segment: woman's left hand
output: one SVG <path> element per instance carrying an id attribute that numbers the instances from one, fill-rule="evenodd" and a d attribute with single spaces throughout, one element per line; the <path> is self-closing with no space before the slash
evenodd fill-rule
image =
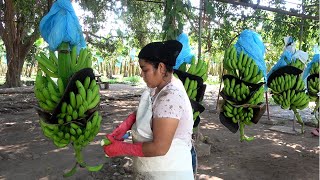
<path id="1" fill-rule="evenodd" d="M 119 142 L 121 142 L 121 141 L 114 139 L 112 135 L 108 134 L 110 135 L 107 135 L 107 137 L 111 143 L 108 145 L 103 147 L 104 149 L 105 154 L 109 157 L 113 157 L 117 156 L 116 152 L 119 152 Z"/>
<path id="2" fill-rule="evenodd" d="M 112 137 L 113 136 L 107 135 L 107 138 L 110 140 L 111 144 L 103 147 L 104 149 L 105 154 L 110 157 L 125 156 L 137 156 L 142 157 L 144 156 L 142 150 L 142 143 L 137 143 L 133 144 L 120 141 L 117 140 Z"/>

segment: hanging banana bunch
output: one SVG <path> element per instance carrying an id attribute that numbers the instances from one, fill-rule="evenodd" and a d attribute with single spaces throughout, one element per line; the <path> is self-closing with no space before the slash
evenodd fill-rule
<path id="1" fill-rule="evenodd" d="M 305 66 L 305 65 L 301 60 L 297 58 L 298 59 L 293 60 L 295 61 L 290 61 L 292 62 L 287 65 L 289 65 L 297 68 L 301 70 L 304 70 Z"/>
<path id="2" fill-rule="evenodd" d="M 310 100 L 310 101 L 314 101 L 316 105 L 312 113 L 313 113 L 319 124 L 319 106 L 320 104 L 319 99 L 320 93 L 320 89 L 319 70 L 320 72 L 319 65 L 320 63 L 318 59 L 316 58 L 315 57 L 315 62 L 310 62 L 311 67 L 309 73 L 308 77 L 306 78 L 307 84 L 307 89 Z"/>
<path id="3" fill-rule="evenodd" d="M 313 100 L 317 100 L 315 99 L 319 96 L 317 95 L 320 91 L 319 76 L 320 67 L 319 66 L 319 62 L 313 62 L 311 68 L 309 72 L 309 78 L 310 77 L 307 82 L 307 87 L 309 94 Z M 312 79 L 310 76 L 313 76 Z"/>
<path id="4" fill-rule="evenodd" d="M 198 60 L 196 64 L 195 60 L 196 62 L 194 55 L 193 58 L 191 60 L 191 64 L 190 64 L 188 69 L 186 69 L 186 67 L 185 63 L 180 66 L 179 71 L 189 74 L 189 76 L 186 76 L 183 82 L 184 83 L 184 87 L 187 93 L 189 98 L 195 101 L 201 101 L 202 98 L 197 98 L 198 93 L 199 89 L 206 80 L 207 80 L 208 76 L 208 69 L 207 62 L 206 62 L 202 60 Z M 175 71 L 174 76 L 178 78 L 179 78 L 179 75 L 177 75 L 177 71 Z"/>
<path id="5" fill-rule="evenodd" d="M 204 107 L 200 104 L 203 99 L 206 87 L 207 86 L 203 83 L 207 80 L 208 76 L 208 66 L 206 61 L 202 60 L 197 60 L 196 62 L 195 56 L 193 56 L 190 65 L 187 67 L 186 63 L 182 63 L 179 68 L 179 69 L 174 71 L 174 76 L 182 81 L 185 89 L 193 107 L 193 118 L 195 122 L 194 124 L 194 128 L 198 126 L 200 119 L 199 115 L 204 111 Z"/>
<path id="6" fill-rule="evenodd" d="M 102 118 L 98 111 L 94 109 L 99 105 L 100 99 L 99 86 L 96 82 L 93 75 L 88 74 L 88 77 L 84 72 L 91 72 L 92 59 L 88 49 L 81 49 L 78 56 L 76 52 L 76 46 L 72 46 L 71 52 L 65 49 L 59 52 L 57 58 L 51 50 L 49 59 L 42 53 L 37 57 L 40 69 L 37 74 L 34 92 L 39 104 L 40 108 L 51 115 L 50 119 L 40 118 L 40 125 L 45 136 L 51 140 L 58 148 L 62 148 L 71 144 L 75 150 L 76 154 L 75 154 L 77 162 L 76 165 L 81 165 L 91 171 L 96 171 L 103 167 L 101 165 L 94 167 L 92 167 L 85 165 L 81 153 L 82 149 L 92 141 L 99 131 Z M 66 176 L 72 175 L 75 171 L 70 172 L 72 173 L 67 173 Z M 51 78 L 57 78 L 56 82 Z M 77 78 L 83 75 L 82 79 Z"/>
<path id="7" fill-rule="evenodd" d="M 304 123 L 297 109 L 301 110 L 306 108 L 309 104 L 310 99 L 308 95 L 306 94 L 305 89 L 305 83 L 302 78 L 301 75 L 303 69 L 298 68 L 290 64 L 280 68 L 276 70 L 269 76 L 268 81 L 268 86 L 271 90 L 272 97 L 275 103 L 279 105 L 283 109 L 288 109 L 293 110 L 294 114 L 296 117 L 299 124 L 301 124 L 301 133 L 304 133 Z M 303 63 L 303 66 L 297 66 L 300 67 L 305 67 Z"/>
<path id="8" fill-rule="evenodd" d="M 55 146 L 59 148 L 63 148 L 69 145 L 74 149 L 76 162 L 73 168 L 63 176 L 66 177 L 73 175 L 76 171 L 78 167 L 85 168 L 90 171 L 97 171 L 101 169 L 103 165 L 89 166 L 85 163 L 82 155 L 82 151 L 96 136 L 100 129 L 102 117 L 98 110 L 100 102 L 100 97 L 99 86 L 95 80 L 92 65 L 92 56 L 90 51 L 86 47 L 81 27 L 72 6 L 71 2 L 67 0 L 54 2 L 50 10 L 47 15 L 43 17 L 40 23 L 40 34 L 49 45 L 49 55 L 42 53 L 36 56 L 39 68 L 37 73 L 34 91 L 39 107 L 36 108 L 40 118 L 40 124 L 43 134 L 52 141 Z"/>
<path id="9" fill-rule="evenodd" d="M 247 137 L 244 132 L 245 125 L 251 126 L 253 123 L 257 123 L 265 109 L 260 107 L 266 107 L 263 103 L 264 99 L 263 77 L 264 77 L 263 72 L 258 66 L 254 60 L 246 54 L 243 50 L 238 53 L 234 45 L 231 45 L 225 52 L 223 62 L 223 67 L 227 70 L 227 74 L 223 76 L 223 83 L 224 87 L 220 93 L 225 100 L 225 102 L 222 106 L 222 111 L 220 114 L 220 119 L 221 123 L 227 127 L 230 131 L 236 133 L 239 128 L 240 134 L 240 141 L 252 141 L 255 137 Z"/>
<path id="10" fill-rule="evenodd" d="M 263 77 L 263 72 L 259 68 L 253 59 L 247 55 L 244 51 L 241 51 L 240 54 L 237 54 L 237 50 L 234 46 L 230 46 L 225 52 L 223 64 L 224 68 L 228 71 L 228 74 L 235 76 L 242 80 L 246 82 L 255 84 L 261 81 L 261 80 L 264 76 Z"/>

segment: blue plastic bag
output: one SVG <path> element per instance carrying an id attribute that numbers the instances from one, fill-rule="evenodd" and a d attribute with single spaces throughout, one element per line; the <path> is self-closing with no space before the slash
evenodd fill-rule
<path id="1" fill-rule="evenodd" d="M 308 58 L 308 54 L 305 52 L 300 50 L 296 50 L 294 41 L 292 37 L 289 36 L 284 38 L 285 44 L 284 52 L 283 52 L 278 61 L 271 69 L 268 73 L 267 78 L 268 79 L 271 74 L 278 69 L 291 63 L 294 62 L 299 59 L 302 63 L 305 63 Z"/>
<path id="2" fill-rule="evenodd" d="M 242 51 L 246 52 L 244 53 L 246 54 L 253 59 L 259 68 L 261 70 L 262 70 L 264 77 L 266 77 L 266 65 L 264 60 L 265 48 L 264 44 L 260 35 L 257 33 L 251 30 L 244 30 L 239 36 L 239 37 L 235 45 L 237 52 L 238 55 Z"/>
<path id="3" fill-rule="evenodd" d="M 311 62 L 309 62 L 303 73 L 303 78 L 306 82 L 307 77 L 309 76 L 311 68 L 314 63 L 320 63 L 320 52 L 318 47 L 317 45 L 314 49 L 314 51 L 315 53 Z"/>
<path id="4" fill-rule="evenodd" d="M 181 33 L 177 38 L 176 40 L 180 42 L 183 46 L 181 51 L 176 60 L 176 63 L 174 67 L 172 68 L 177 69 L 178 69 L 183 62 L 190 64 L 191 62 L 191 60 L 194 55 L 191 51 L 191 49 L 189 43 L 188 35 L 184 33 Z"/>
<path id="5" fill-rule="evenodd" d="M 280 57 L 280 58 L 277 62 L 271 69 L 268 73 L 267 78 L 268 79 L 271 74 L 278 69 L 289 64 L 290 64 L 293 59 L 292 58 L 292 53 L 288 50 L 284 50 L 284 51 Z"/>
<path id="6" fill-rule="evenodd" d="M 70 0 L 56 0 L 47 15 L 44 16 L 40 22 L 40 31 L 41 35 L 44 39 L 49 45 L 49 49 L 53 51 L 57 50 L 57 49 L 62 42 L 68 42 L 70 46 L 77 45 L 78 53 L 81 48 L 85 48 L 86 45 L 80 25 Z"/>
<path id="7" fill-rule="evenodd" d="M 116 66 L 120 68 L 123 60 L 124 60 L 123 56 L 118 56 L 117 58 L 117 62 L 116 60 L 115 66 Z"/>
<path id="8" fill-rule="evenodd" d="M 136 49 L 134 48 L 133 47 L 130 51 L 129 55 L 132 60 L 134 60 L 136 56 Z"/>

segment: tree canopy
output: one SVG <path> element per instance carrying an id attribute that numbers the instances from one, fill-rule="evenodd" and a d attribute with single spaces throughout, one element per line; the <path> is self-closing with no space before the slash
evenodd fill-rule
<path id="1" fill-rule="evenodd" d="M 269 50 L 278 49 L 275 55 L 281 52 L 284 44 L 282 39 L 286 36 L 291 36 L 295 38 L 302 50 L 311 52 L 313 45 L 318 42 L 318 20 L 298 17 L 291 14 L 302 14 L 312 17 L 319 17 L 319 7 L 316 0 L 292 1 L 270 1 L 262 6 L 259 2 L 254 3 L 251 1 L 245 5 L 239 5 L 229 4 L 228 1 L 202 0 L 202 8 L 201 35 L 203 51 L 204 53 L 208 52 L 213 54 L 218 53 L 235 40 L 237 35 L 244 29 L 252 29 L 260 33 L 264 41 L 268 46 Z M 159 34 L 162 39 L 174 39 L 177 35 L 183 31 L 188 31 L 192 42 L 196 42 L 199 37 L 199 8 L 191 5 L 190 1 L 176 0 L 167 0 L 163 1 L 159 0 L 150 1 L 142 0 L 131 1 L 123 0 L 121 2 L 117 1 L 107 1 L 109 6 L 105 6 L 104 11 L 112 11 L 127 24 L 128 30 L 122 34 L 123 38 L 131 38 L 140 43 L 135 43 L 129 44 L 139 47 L 143 46 L 148 41 L 159 39 Z M 95 24 L 94 22 L 104 15 L 103 10 L 97 11 L 98 8 L 97 1 L 79 1 L 81 5 L 87 4 L 83 8 L 94 13 L 93 17 L 98 17 L 92 21 L 86 21 L 90 24 Z M 281 13 L 258 9 L 251 8 L 256 6 L 269 7 L 277 10 Z M 288 9 L 289 4 L 293 8 Z M 117 2 L 122 4 L 116 6 Z M 287 14 L 282 13 L 287 11 Z"/>
<path id="2" fill-rule="evenodd" d="M 201 39 L 201 53 L 205 54 L 205 58 L 216 63 L 220 63 L 224 49 L 231 44 L 235 43 L 236 37 L 245 29 L 253 29 L 261 35 L 267 48 L 266 61 L 271 65 L 278 59 L 283 49 L 283 37 L 288 36 L 294 37 L 300 49 L 312 54 L 312 47 L 319 41 L 318 37 L 319 31 L 318 27 L 319 21 L 313 17 L 319 17 L 319 3 L 315 0 L 287 1 L 286 0 L 254 1 L 205 0 L 201 0 L 199 5 L 192 4 L 191 1 L 182 0 L 75 0 L 86 13 L 81 17 L 84 25 L 83 30 L 86 36 L 86 42 L 106 57 L 119 55 L 119 50 L 123 54 L 128 54 L 130 49 L 134 47 L 139 49 L 149 42 L 169 39 L 173 39 L 182 32 L 187 32 L 193 46 L 197 47 L 198 40 Z M 28 53 L 35 51 L 30 49 L 39 36 L 38 26 L 41 19 L 50 8 L 53 2 L 52 0 L 28 0 L 20 1 L 4 0 L 0 2 L 1 15 L 0 36 L 4 43 L 8 61 L 8 69 L 6 83 L 10 87 L 19 85 L 21 70 Z M 97 34 L 110 25 L 107 21 L 116 23 L 120 21 L 124 23 L 126 28 L 111 27 L 117 33 Z M 119 49 L 126 45 L 126 53 Z"/>

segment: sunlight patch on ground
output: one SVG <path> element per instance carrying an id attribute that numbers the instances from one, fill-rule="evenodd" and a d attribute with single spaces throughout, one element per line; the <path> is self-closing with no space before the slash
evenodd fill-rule
<path id="1" fill-rule="evenodd" d="M 69 147 L 67 146 L 63 148 L 58 148 L 51 151 L 49 152 L 56 152 L 54 153 L 58 152 L 62 152 L 61 151 L 69 149 Z"/>
<path id="2" fill-rule="evenodd" d="M 99 136 L 105 136 L 107 134 L 105 132 L 101 133 L 103 132 L 99 132 L 96 136 L 96 137 Z"/>
<path id="3" fill-rule="evenodd" d="M 198 168 L 198 169 L 205 170 L 211 170 L 213 168 L 208 166 L 202 165 L 201 164 Z"/>
<path id="4" fill-rule="evenodd" d="M 220 178 L 215 176 L 211 176 L 204 174 L 199 174 L 198 177 L 199 180 L 205 180 L 203 179 L 208 180 L 224 180 Z"/>
<path id="5" fill-rule="evenodd" d="M 271 156 L 275 158 L 279 158 L 283 157 L 283 155 L 272 153 L 270 153 Z"/>
<path id="6" fill-rule="evenodd" d="M 102 129 L 101 127 L 102 131 L 107 131 L 115 129 L 115 127 L 111 127 L 110 125 L 102 125 Z M 104 132 L 103 134 L 105 134 Z M 101 133 L 100 132 L 100 134 L 101 134 Z M 99 135 L 99 134 L 98 133 L 98 135 Z"/>
<path id="7" fill-rule="evenodd" d="M 49 180 L 50 178 L 50 176 L 46 176 L 46 177 L 39 178 L 39 180 Z"/>
<path id="8" fill-rule="evenodd" d="M 256 137 L 261 139 L 268 140 L 274 140 L 275 136 L 277 136 L 279 135 L 275 132 L 270 133 L 270 130 L 269 133 L 264 134 L 263 136 L 261 135 L 257 135 Z"/>
<path id="9" fill-rule="evenodd" d="M 285 146 L 293 149 L 297 152 L 301 153 L 303 151 L 301 150 L 306 151 L 311 153 L 315 153 L 319 154 L 320 150 L 319 146 L 316 146 L 311 149 L 306 149 L 306 147 L 301 145 L 302 144 L 292 143 L 288 143 L 283 141 L 283 140 L 276 138 L 277 135 L 278 137 L 277 133 L 273 132 L 275 133 L 267 133 L 262 136 L 263 135 L 259 135 L 255 136 L 257 138 L 272 141 L 274 145 Z"/>
<path id="10" fill-rule="evenodd" d="M 33 122 L 34 121 L 27 120 L 23 123 L 28 124 L 32 124 Z"/>
<path id="11" fill-rule="evenodd" d="M 3 124 L 6 126 L 11 126 L 17 124 L 16 122 L 8 122 Z"/>
<path id="12" fill-rule="evenodd" d="M 203 125 L 200 127 L 207 129 L 221 129 L 219 126 L 219 125 L 212 123 L 207 123 Z"/>
<path id="13" fill-rule="evenodd" d="M 0 150 L 2 150 L 5 152 L 11 153 L 9 152 L 19 153 L 24 152 L 28 147 L 27 148 L 27 143 L 22 144 L 14 145 L 0 146 Z"/>

